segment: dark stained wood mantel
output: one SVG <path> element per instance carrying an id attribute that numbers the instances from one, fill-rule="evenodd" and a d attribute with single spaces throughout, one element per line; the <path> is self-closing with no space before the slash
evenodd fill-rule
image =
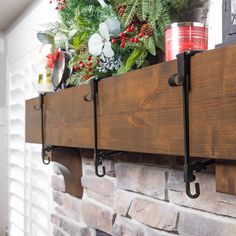
<path id="1" fill-rule="evenodd" d="M 168 79 L 171 74 L 176 73 L 176 60 L 127 73 L 121 76 L 104 79 L 99 82 L 98 131 L 99 148 L 103 149 L 164 154 L 171 155 L 183 155 L 182 97 L 180 88 L 173 88 L 168 85 Z M 195 55 L 192 59 L 192 70 L 190 100 L 190 124 L 191 146 L 191 156 L 224 159 L 236 159 L 236 66 L 236 44 Z M 45 95 L 45 143 L 51 145 L 72 147 L 93 148 L 93 128 L 92 103 L 83 101 L 83 96 L 89 92 L 89 85 L 84 85 L 79 87 L 67 89 L 56 93 Z M 40 126 L 40 112 L 34 110 L 33 106 L 38 104 L 38 98 L 26 101 L 26 142 L 41 143 Z"/>
<path id="2" fill-rule="evenodd" d="M 173 88 L 168 85 L 168 77 L 177 72 L 176 60 L 167 63 L 163 63 L 127 73 L 123 75 L 104 79 L 99 82 L 98 88 L 99 92 L 98 99 L 98 145 L 100 149 L 129 151 L 130 152 L 152 153 L 179 156 L 183 156 L 182 88 Z M 191 156 L 211 158 L 225 160 L 236 160 L 236 45 L 228 46 L 197 54 L 191 59 L 190 123 Z M 89 84 L 71 88 L 55 93 L 45 95 L 45 143 L 50 145 L 83 148 L 93 148 L 93 120 L 92 103 L 83 101 L 83 96 L 90 92 Z M 38 97 L 26 101 L 26 142 L 41 143 L 40 122 L 40 113 L 32 108 L 39 103 Z"/>

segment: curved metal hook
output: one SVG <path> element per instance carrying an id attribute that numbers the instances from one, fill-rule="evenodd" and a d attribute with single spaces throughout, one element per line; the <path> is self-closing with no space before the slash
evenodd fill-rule
<path id="1" fill-rule="evenodd" d="M 195 194 L 192 194 L 190 188 L 190 182 L 186 182 L 186 193 L 188 196 L 189 197 L 193 199 L 195 199 L 199 197 L 200 193 L 200 187 L 199 183 L 195 183 Z"/>
<path id="2" fill-rule="evenodd" d="M 46 153 L 47 151 L 47 153 L 51 151 L 53 149 L 50 147 L 46 147 L 42 146 L 42 161 L 44 165 L 49 165 L 51 161 L 50 158 Z M 46 161 L 45 157 L 49 157 L 48 158 Z"/>
<path id="3" fill-rule="evenodd" d="M 49 165 L 51 161 L 49 157 L 48 160 L 45 160 L 45 157 L 48 155 L 43 154 L 42 157 L 42 161 L 44 165 Z"/>
<path id="4" fill-rule="evenodd" d="M 35 105 L 33 106 L 34 110 L 39 111 L 41 108 L 41 106 L 39 105 Z"/>
<path id="5" fill-rule="evenodd" d="M 106 170 L 104 164 L 103 166 L 103 162 L 104 154 L 103 153 L 99 153 L 95 152 L 94 154 L 94 158 L 95 172 L 98 177 L 104 177 L 106 174 Z M 100 173 L 99 168 L 99 166 L 102 166 L 102 173 Z"/>
<path id="6" fill-rule="evenodd" d="M 182 83 L 181 85 L 178 81 L 178 74 L 176 73 L 174 74 L 173 74 L 169 77 L 168 82 L 171 87 L 174 87 L 182 85 Z"/>
<path id="7" fill-rule="evenodd" d="M 91 93 L 90 98 L 88 97 L 89 95 L 89 93 L 83 96 L 83 100 L 86 102 L 90 102 L 93 101 L 93 97 Z"/>
<path id="8" fill-rule="evenodd" d="M 99 165 L 95 165 L 95 172 L 98 177 L 104 177 L 106 174 L 105 166 L 102 166 L 102 173 L 100 173 L 98 169 Z"/>
<path id="9" fill-rule="evenodd" d="M 94 101 L 95 97 L 95 91 L 96 87 L 95 83 L 95 79 L 93 79 L 89 82 L 90 88 L 90 92 L 89 92 L 85 95 L 83 96 L 83 100 L 87 102 L 89 102 Z M 90 98 L 89 96 L 90 93 Z"/>

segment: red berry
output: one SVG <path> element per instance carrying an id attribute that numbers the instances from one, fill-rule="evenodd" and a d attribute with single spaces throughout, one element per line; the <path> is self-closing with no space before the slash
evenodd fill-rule
<path id="1" fill-rule="evenodd" d="M 79 70 L 79 66 L 78 65 L 74 65 L 73 69 L 75 70 L 73 71 L 78 71 Z"/>
<path id="2" fill-rule="evenodd" d="M 92 68 L 88 68 L 87 71 L 90 72 L 92 71 Z"/>
<path id="3" fill-rule="evenodd" d="M 144 36 L 143 33 L 139 33 L 138 37 L 139 35 L 139 38 L 142 38 Z"/>
<path id="4" fill-rule="evenodd" d="M 60 8 L 61 12 L 64 8 L 64 6 L 61 5 Z"/>
<path id="5" fill-rule="evenodd" d="M 58 6 L 57 7 L 56 5 L 55 10 L 58 10 Z"/>
<path id="6" fill-rule="evenodd" d="M 91 66 L 94 64 L 91 62 L 90 62 L 86 65 Z"/>
<path id="7" fill-rule="evenodd" d="M 113 44 L 116 43 L 116 39 L 112 39 L 111 41 Z"/>
<path id="8" fill-rule="evenodd" d="M 90 56 L 86 59 L 89 61 L 93 58 Z"/>
<path id="9" fill-rule="evenodd" d="M 134 43 L 135 42 L 135 38 L 131 38 L 130 41 L 130 42 Z"/>
<path id="10" fill-rule="evenodd" d="M 121 38 L 125 37 L 125 33 L 123 32 L 121 32 L 120 35 Z"/>
<path id="11" fill-rule="evenodd" d="M 61 0 L 62 4 L 63 3 L 67 2 L 65 0 Z"/>
<path id="12" fill-rule="evenodd" d="M 132 30 L 132 28 L 130 27 L 126 29 L 127 32 L 131 32 Z"/>
<path id="13" fill-rule="evenodd" d="M 124 48 L 125 46 L 124 42 L 123 44 L 122 42 L 120 45 L 121 48 Z"/>
<path id="14" fill-rule="evenodd" d="M 136 29 L 133 27 L 131 27 L 131 31 L 134 31 Z"/>
<path id="15" fill-rule="evenodd" d="M 126 38 L 124 36 L 121 40 L 122 42 L 126 42 Z"/>
<path id="16" fill-rule="evenodd" d="M 52 0 L 48 2 L 50 3 L 51 4 L 52 4 Z"/>
<path id="17" fill-rule="evenodd" d="M 84 68 L 85 66 L 85 64 L 84 63 L 80 63 L 80 68 Z"/>
<path id="18" fill-rule="evenodd" d="M 139 42 L 139 39 L 138 38 L 134 38 L 134 42 L 137 43 Z"/>

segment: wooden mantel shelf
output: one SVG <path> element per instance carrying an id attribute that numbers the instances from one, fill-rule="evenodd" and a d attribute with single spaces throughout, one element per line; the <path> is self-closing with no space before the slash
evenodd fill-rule
<path id="1" fill-rule="evenodd" d="M 176 60 L 156 65 L 131 72 L 120 76 L 108 78 L 100 81 L 98 87 L 99 92 L 98 99 L 98 145 L 100 149 L 129 151 L 133 152 L 152 153 L 172 155 L 183 155 L 182 93 L 181 88 L 173 88 L 168 85 L 168 77 L 177 72 Z M 236 56 L 236 44 L 197 54 L 191 59 L 190 123 L 191 156 L 211 158 L 226 160 L 236 160 Z M 49 145 L 85 148 L 93 148 L 93 116 L 92 103 L 83 101 L 83 96 L 90 93 L 90 85 L 71 88 L 55 93 L 45 95 L 45 143 Z M 26 141 L 32 143 L 41 143 L 40 120 L 40 113 L 32 108 L 39 103 L 38 97 L 26 101 Z"/>

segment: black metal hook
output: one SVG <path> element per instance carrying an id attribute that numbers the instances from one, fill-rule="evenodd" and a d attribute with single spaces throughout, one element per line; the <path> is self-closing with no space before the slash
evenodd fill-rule
<path id="1" fill-rule="evenodd" d="M 195 194 L 192 194 L 191 191 L 190 186 L 190 182 L 187 182 L 185 183 L 186 191 L 187 196 L 193 199 L 195 199 L 199 197 L 200 195 L 200 187 L 199 183 L 195 183 Z"/>
<path id="2" fill-rule="evenodd" d="M 98 95 L 98 83 L 101 79 L 96 78 L 90 81 L 90 96 L 89 98 L 89 93 L 83 96 L 84 101 L 89 102 L 93 101 L 93 110 L 94 134 L 94 160 L 95 172 L 98 177 L 104 177 L 106 174 L 106 169 L 104 165 L 103 164 L 103 159 L 107 159 L 115 156 L 118 155 L 124 154 L 126 152 L 116 151 L 99 151 L 98 148 L 98 136 L 97 115 Z M 101 166 L 101 170 L 99 170 L 100 168 Z"/>
<path id="3" fill-rule="evenodd" d="M 91 80 L 90 85 L 90 99 L 89 96 L 88 98 L 89 94 L 84 95 L 83 99 L 85 100 L 83 101 L 89 102 L 93 101 L 93 114 L 94 132 L 94 158 L 95 172 L 98 177 L 103 177 L 106 175 L 106 171 L 105 166 L 102 165 L 103 159 L 105 155 L 105 153 L 101 152 L 99 154 L 98 149 L 98 143 L 97 138 L 98 140 L 97 133 L 98 133 L 97 129 L 97 116 L 98 92 L 98 83 L 99 79 L 98 78 L 94 78 L 96 79 Z M 102 167 L 102 173 L 100 173 L 99 168 L 101 165 Z"/>
<path id="4" fill-rule="evenodd" d="M 51 161 L 50 157 L 49 157 L 48 153 L 51 152 L 52 148 L 53 147 L 47 146 L 49 147 L 45 147 L 43 144 L 42 147 L 42 161 L 44 165 L 49 165 Z M 47 160 L 46 158 L 47 156 Z"/>
<path id="5" fill-rule="evenodd" d="M 83 96 L 84 101 L 87 102 L 92 102 L 94 99 L 95 93 L 94 95 L 95 90 L 94 89 L 95 84 L 94 80 L 96 79 L 94 79 L 90 81 L 90 91 L 91 92 Z M 89 95 L 90 93 L 90 96 L 89 98 Z"/>
<path id="6" fill-rule="evenodd" d="M 98 177 L 104 177 L 106 174 L 106 170 L 104 165 L 103 164 L 103 159 L 100 155 L 100 157 L 98 157 L 99 154 L 94 153 L 94 160 L 95 168 L 95 172 Z M 99 170 L 99 166 L 103 167 L 102 168 L 102 172 L 100 171 Z"/>
<path id="7" fill-rule="evenodd" d="M 186 190 L 186 194 L 191 198 L 197 198 L 200 194 L 200 187 L 199 183 L 195 183 L 195 187 L 196 193 L 192 194 L 190 190 L 190 183 L 194 181 L 195 181 L 196 177 L 192 174 L 194 169 L 190 162 L 190 143 L 189 120 L 189 102 L 190 80 L 190 62 L 191 56 L 192 56 L 199 52 L 200 51 L 188 51 L 190 52 L 185 52 L 177 55 L 177 64 L 178 74 L 175 74 L 170 77 L 168 82 L 170 86 L 174 87 L 178 86 L 182 86 L 183 102 L 183 115 L 184 137 L 184 162 L 185 160 L 184 169 L 184 178 Z"/>
<path id="8" fill-rule="evenodd" d="M 45 147 L 44 128 L 44 99 L 45 93 L 41 93 L 39 96 L 39 105 L 35 105 L 34 108 L 37 111 L 41 110 L 41 134 L 42 150 L 42 160 L 43 164 L 48 165 L 49 165 L 51 161 L 49 156 L 48 153 L 53 149 L 49 146 Z M 46 158 L 47 156 L 47 160 Z"/>
<path id="9" fill-rule="evenodd" d="M 191 163 L 190 158 L 190 142 L 189 119 L 189 103 L 190 81 L 190 77 L 191 71 L 190 60 L 192 58 L 190 57 L 201 51 L 191 51 L 185 52 L 177 55 L 177 60 L 178 74 L 174 74 L 170 76 L 168 82 L 171 87 L 182 86 L 183 102 L 183 116 L 184 138 L 184 179 L 186 191 L 187 196 L 193 199 L 198 198 L 200 194 L 200 184 L 195 182 L 195 194 L 191 194 L 190 183 L 195 181 L 196 177 L 193 173 L 194 171 L 199 172 L 204 171 L 202 170 L 207 170 L 207 166 L 215 163 L 214 159 L 204 161 L 200 161 Z"/>

